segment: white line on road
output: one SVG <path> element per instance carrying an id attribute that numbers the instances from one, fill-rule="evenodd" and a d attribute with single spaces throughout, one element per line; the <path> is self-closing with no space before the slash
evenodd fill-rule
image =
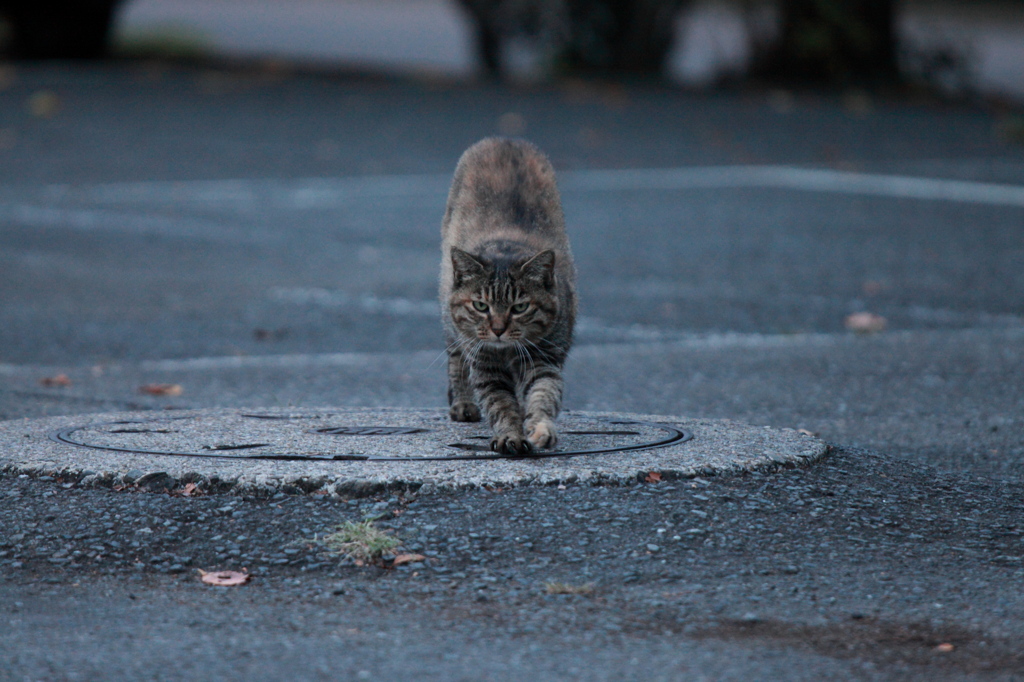
<path id="1" fill-rule="evenodd" d="M 947 339 L 959 344 L 998 343 L 1024 343 L 1024 325 L 994 329 L 908 330 L 882 333 L 865 337 L 848 332 L 789 334 L 734 333 L 681 333 L 656 340 L 621 343 L 583 343 L 573 349 L 570 357 L 583 360 L 610 359 L 629 353 L 663 352 L 682 349 L 689 351 L 712 351 L 819 347 L 852 344 L 874 343 L 919 346 L 923 339 Z M 429 371 L 442 364 L 443 349 L 418 351 L 321 353 L 250 356 L 213 356 L 177 359 L 125 361 L 103 365 L 104 375 L 125 371 L 166 372 L 171 373 L 264 369 L 294 369 L 306 367 L 345 367 L 360 368 L 379 375 L 382 370 L 408 372 L 411 367 Z M 35 380 L 56 372 L 73 370 L 73 366 L 0 363 L 0 376 Z M 80 369 L 91 370 L 94 365 L 83 365 Z"/>
<path id="2" fill-rule="evenodd" d="M 560 185 L 565 193 L 659 190 L 670 191 L 705 189 L 774 189 L 1018 207 L 1024 207 L 1024 186 L 937 178 L 917 177 L 783 166 L 723 166 L 654 169 L 582 170 L 561 172 Z M 407 196 L 436 197 L 441 204 L 446 195 L 450 174 L 369 176 L 332 178 L 119 183 L 88 187 L 59 185 L 44 188 L 44 197 L 54 201 L 75 199 L 106 204 L 192 204 L 245 211 L 265 207 L 296 209 L 324 209 L 343 206 L 354 200 Z"/>
<path id="3" fill-rule="evenodd" d="M 268 368 L 293 369 L 305 367 L 356 367 L 379 373 L 381 363 L 393 368 L 398 364 L 426 369 L 441 365 L 442 349 L 436 350 L 374 353 L 366 352 L 294 354 L 251 356 L 220 356 L 115 362 L 104 366 L 105 373 L 135 369 L 146 372 L 201 372 Z M 745 333 L 704 334 L 684 333 L 644 343 L 631 342 L 627 345 L 611 344 L 582 344 L 573 350 L 573 355 L 592 357 L 596 355 L 615 354 L 625 347 L 634 349 L 684 347 L 689 349 L 766 348 L 831 344 L 853 337 L 849 334 L 827 334 L 821 333 L 788 335 Z M 0 376 L 34 376 L 48 372 L 69 371 L 68 366 L 19 365 L 0 363 Z"/>
<path id="4" fill-rule="evenodd" d="M 709 188 L 771 188 L 833 193 L 1024 207 L 1024 186 L 944 179 L 861 173 L 823 169 L 806 169 L 783 166 L 740 166 L 728 167 L 578 171 L 564 175 L 561 184 L 567 190 L 597 191 L 674 190 Z"/>
<path id="5" fill-rule="evenodd" d="M 440 309 L 437 300 L 416 300 L 400 297 L 381 297 L 371 294 L 351 294 L 347 292 L 320 288 L 282 287 L 273 287 L 267 293 L 268 299 L 280 303 L 315 306 L 325 308 L 357 308 L 365 312 L 387 314 L 399 316 L 416 316 L 440 319 Z"/>
<path id="6" fill-rule="evenodd" d="M 275 239 L 276 235 L 268 230 L 252 227 L 242 227 L 189 216 L 168 216 L 145 212 L 137 207 L 130 212 L 106 208 L 71 208 L 60 206 L 35 205 L 26 203 L 6 203 L 0 200 L 0 221 L 41 228 L 53 228 L 86 232 L 116 232 L 197 238 L 208 241 L 247 242 L 262 242 Z"/>

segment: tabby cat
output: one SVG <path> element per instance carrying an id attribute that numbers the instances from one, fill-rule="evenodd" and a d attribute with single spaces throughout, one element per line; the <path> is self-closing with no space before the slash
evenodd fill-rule
<path id="1" fill-rule="evenodd" d="M 575 271 L 552 165 L 536 147 L 525 141 L 491 138 L 476 143 L 463 154 L 456 168 L 443 221 L 440 296 L 444 328 L 447 336 L 450 416 L 453 421 L 470 422 L 481 420 L 481 407 L 493 431 L 491 449 L 502 454 L 525 455 L 537 448 L 552 448 L 558 440 L 554 422 L 560 410 L 563 391 L 562 368 L 572 341 L 576 310 Z"/>

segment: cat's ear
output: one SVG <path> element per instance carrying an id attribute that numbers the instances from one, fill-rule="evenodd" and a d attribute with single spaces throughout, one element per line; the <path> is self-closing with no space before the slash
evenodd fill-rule
<path id="1" fill-rule="evenodd" d="M 481 278 L 485 277 L 487 273 L 487 266 L 468 253 L 456 247 L 451 247 L 451 259 L 453 267 L 454 282 L 454 286 L 458 286 L 465 280 Z"/>
<path id="2" fill-rule="evenodd" d="M 549 290 L 554 289 L 554 269 L 556 258 L 555 252 L 549 249 L 539 253 L 519 266 L 516 273 L 519 278 L 537 283 Z"/>

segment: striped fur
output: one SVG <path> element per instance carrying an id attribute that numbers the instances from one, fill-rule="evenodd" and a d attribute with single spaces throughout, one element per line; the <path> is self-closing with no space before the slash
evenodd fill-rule
<path id="1" fill-rule="evenodd" d="M 575 270 L 552 166 L 536 147 L 524 142 L 490 137 L 469 148 L 458 162 L 442 227 L 442 254 L 440 290 L 443 323 L 447 338 L 450 418 L 455 421 L 479 421 L 485 414 L 493 431 L 492 450 L 509 454 L 526 454 L 537 448 L 552 448 L 558 440 L 554 422 L 560 412 L 563 389 L 561 371 L 572 342 L 576 311 Z"/>

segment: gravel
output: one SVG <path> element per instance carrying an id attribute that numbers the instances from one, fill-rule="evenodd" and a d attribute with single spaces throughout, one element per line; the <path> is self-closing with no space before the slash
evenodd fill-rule
<path id="1" fill-rule="evenodd" d="M 351 500 L 327 495 L 279 495 L 271 499 L 238 495 L 199 495 L 84 488 L 72 482 L 35 480 L 23 475 L 0 475 L 0 596 L 6 585 L 148 584 L 164 590 L 193 590 L 198 570 L 248 570 L 253 578 L 246 591 L 298 601 L 315 610 L 333 599 L 357 598 L 396 609 L 431 610 L 465 630 L 488 622 L 488 637 L 534 637 L 572 629 L 599 637 L 624 633 L 641 638 L 670 632 L 686 641 L 713 640 L 782 647 L 924 674 L 942 670 L 1024 674 L 1024 657 L 1017 646 L 1024 629 L 1024 511 L 1020 486 L 947 474 L 858 450 L 838 449 L 818 466 L 783 471 L 632 485 L 542 487 L 378 496 Z M 396 553 L 417 552 L 427 558 L 391 569 L 355 563 L 327 552 L 320 541 L 341 523 L 368 518 L 404 542 Z M 580 594 L 548 594 L 549 583 L 594 587 Z M 954 641 L 956 650 L 937 658 L 935 646 Z"/>

